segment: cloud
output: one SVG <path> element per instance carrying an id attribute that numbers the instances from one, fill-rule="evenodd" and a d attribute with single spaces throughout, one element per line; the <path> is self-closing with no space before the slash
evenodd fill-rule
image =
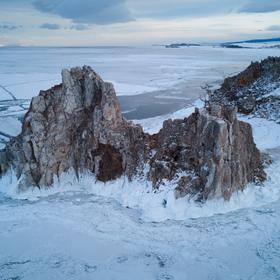
<path id="1" fill-rule="evenodd" d="M 272 12 L 280 10 L 280 1 L 278 0 L 250 0 L 238 10 L 240 11 L 238 12 L 257 13 L 263 13 Z"/>
<path id="2" fill-rule="evenodd" d="M 135 0 L 128 0 L 128 5 L 131 10 L 136 17 L 137 18 L 167 19 L 173 19 L 190 17 L 191 18 L 195 17 L 208 16 L 223 14 L 227 14 L 236 11 L 243 3 L 244 5 L 244 0 L 236 0 L 232 1 L 228 0 L 224 1 L 218 0 L 172 0 L 172 5 L 170 0 L 141 0 L 143 1 Z"/>
<path id="3" fill-rule="evenodd" d="M 270 31 L 280 31 L 280 25 L 272 25 L 270 26 L 265 30 Z"/>
<path id="4" fill-rule="evenodd" d="M 58 30 L 60 29 L 60 25 L 59 24 L 51 23 L 43 23 L 43 24 L 39 26 L 39 28 L 44 29 L 54 30 Z"/>
<path id="5" fill-rule="evenodd" d="M 140 20 L 144 18 L 155 19 L 169 19 L 203 17 L 225 14 L 244 12 L 251 13 L 270 12 L 280 10 L 280 0 L 228 0 L 224 1 L 218 0 L 172 0 L 172 5 L 169 0 L 0 0 L 1 5 L 5 6 L 16 7 L 24 6 L 28 8 L 32 7 L 41 12 L 51 15 L 57 15 L 63 18 L 70 19 L 72 23 L 81 24 L 94 24 L 103 25 L 117 23 L 122 23 L 132 21 L 136 19 Z"/>
<path id="6" fill-rule="evenodd" d="M 6 24 L 0 24 L 0 30 L 12 31 L 15 30 L 22 28 L 22 25 L 16 25 L 8 24 L 4 23 Z"/>
<path id="7" fill-rule="evenodd" d="M 81 31 L 90 29 L 88 25 L 84 24 L 77 24 L 70 26 L 70 29 L 73 30 Z"/>
<path id="8" fill-rule="evenodd" d="M 85 24 L 75 24 L 68 26 L 64 26 L 64 27 L 58 24 L 54 23 L 44 23 L 42 24 L 38 27 L 42 29 L 55 30 L 66 29 L 71 30 L 82 31 L 90 29 L 89 25 Z"/>
<path id="9" fill-rule="evenodd" d="M 61 0 L 36 0 L 31 4 L 38 10 L 45 13 L 54 14 L 71 20 L 76 23 L 99 24 L 108 24 L 125 22 L 132 21 L 133 19 L 128 8 L 127 8 L 125 0 L 102 0 L 98 1 L 94 0 L 69 0 L 65 1 Z"/>

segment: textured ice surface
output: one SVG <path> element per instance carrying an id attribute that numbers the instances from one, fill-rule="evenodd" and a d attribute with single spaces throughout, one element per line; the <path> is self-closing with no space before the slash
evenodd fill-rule
<path id="1" fill-rule="evenodd" d="M 60 73 L 62 68 L 67 68 L 86 64 L 92 66 L 105 80 L 114 81 L 120 95 L 133 95 L 157 89 L 172 89 L 169 93 L 170 96 L 178 84 L 186 84 L 179 94 L 187 98 L 193 91 L 203 92 L 200 87 L 207 82 L 212 83 L 223 80 L 224 76 L 238 72 L 249 65 L 252 60 L 259 60 L 270 55 L 279 55 L 279 49 L 228 49 L 208 47 L 185 48 L 179 49 L 167 49 L 163 47 L 129 47 L 121 48 L 0 48 L 0 84 L 15 94 L 17 98 L 30 98 L 38 93 L 39 89 L 46 89 L 60 82 Z M 5 98 L 6 94 L 0 91 L 0 99 Z"/>

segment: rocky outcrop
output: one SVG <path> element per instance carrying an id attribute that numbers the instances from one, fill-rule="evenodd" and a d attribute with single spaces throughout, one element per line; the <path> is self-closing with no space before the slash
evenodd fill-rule
<path id="1" fill-rule="evenodd" d="M 196 111 L 189 117 L 182 120 L 166 121 L 158 134 L 152 135 L 145 134 L 141 127 L 125 120 L 122 116 L 119 103 L 112 84 L 104 82 L 91 68 L 85 67 L 62 71 L 62 84 L 42 92 L 32 99 L 29 110 L 24 117 L 22 131 L 20 135 L 12 139 L 0 155 L 0 174 L 5 172 L 10 167 L 16 170 L 17 175 L 20 180 L 20 188 L 24 189 L 30 186 L 51 186 L 55 177 L 70 169 L 74 169 L 77 175 L 87 171 L 94 173 L 97 179 L 106 182 L 124 175 L 131 179 L 135 176 L 144 176 L 157 188 L 170 180 L 176 183 L 175 196 L 180 197 L 190 194 L 196 196 L 199 201 L 214 197 L 223 197 L 228 200 L 235 190 L 243 190 L 248 183 L 254 181 L 263 181 L 266 177 L 261 163 L 260 154 L 253 141 L 250 125 L 237 120 L 235 108 L 212 104 L 211 107 Z"/>
<path id="2" fill-rule="evenodd" d="M 6 150 L 9 161 L 16 171 L 18 176 L 21 180 L 21 188 L 29 185 L 40 186 L 51 186 L 54 176 L 58 176 L 73 167 L 77 174 L 89 170 L 96 174 L 97 178 L 102 181 L 108 181 L 124 174 L 131 178 L 137 167 L 143 160 L 145 149 L 144 133 L 141 127 L 130 123 L 123 119 L 118 101 L 112 84 L 104 82 L 90 67 L 76 68 L 62 71 L 62 84 L 45 91 L 41 91 L 39 95 L 33 98 L 23 121 L 22 133 L 8 144 Z"/>
<path id="3" fill-rule="evenodd" d="M 183 175 L 178 178 L 178 186 L 175 191 L 176 196 L 180 197 L 188 194 L 197 195 L 199 200 L 204 200 L 214 197 L 224 197 L 226 200 L 230 198 L 232 193 L 238 190 L 243 190 L 248 183 L 254 181 L 264 181 L 266 176 L 263 170 L 260 158 L 260 154 L 253 141 L 251 126 L 248 124 L 237 120 L 235 109 L 230 107 L 223 107 L 213 104 L 209 109 L 198 110 L 189 117 L 183 120 L 165 121 L 162 128 L 157 136 L 157 141 L 156 152 L 151 161 L 150 177 L 155 185 L 160 184 L 164 178 L 168 180 L 178 177 L 178 173 Z"/>
<path id="4" fill-rule="evenodd" d="M 246 114 L 252 114 L 259 117 L 262 117 L 280 122 L 280 94 L 277 94 L 275 90 L 278 89 L 280 93 L 280 57 L 270 57 L 260 62 L 255 62 L 242 72 L 235 76 L 226 78 L 221 86 L 221 88 L 213 92 L 210 96 L 210 101 L 218 102 L 221 104 L 232 104 L 237 106 L 239 112 Z"/>

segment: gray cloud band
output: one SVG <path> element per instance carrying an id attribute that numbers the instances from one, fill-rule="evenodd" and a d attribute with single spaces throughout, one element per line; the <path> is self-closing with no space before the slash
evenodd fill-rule
<path id="1" fill-rule="evenodd" d="M 47 13 L 58 15 L 64 18 L 71 19 L 73 22 L 78 23 L 106 24 L 125 22 L 133 20 L 129 10 L 126 5 L 126 2 L 123 0 L 104 0 L 100 1 L 90 0 L 69 0 L 65 1 L 57 0 L 36 0 L 31 4 L 38 10 L 42 12 Z"/>

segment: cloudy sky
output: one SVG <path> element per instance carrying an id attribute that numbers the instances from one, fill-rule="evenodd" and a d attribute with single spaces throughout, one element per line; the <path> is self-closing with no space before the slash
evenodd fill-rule
<path id="1" fill-rule="evenodd" d="M 128 45 L 166 43 L 173 42 L 218 42 L 256 38 L 280 37 L 280 0 L 0 0 L 0 45 L 87 45 Z"/>

